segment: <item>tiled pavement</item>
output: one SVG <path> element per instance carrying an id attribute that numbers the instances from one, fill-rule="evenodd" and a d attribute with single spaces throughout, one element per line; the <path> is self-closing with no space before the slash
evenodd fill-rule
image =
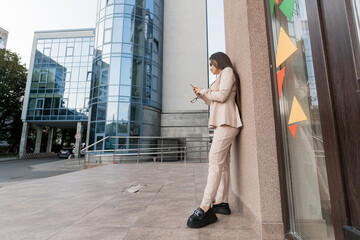
<path id="1" fill-rule="evenodd" d="M 138 164 L 120 164 L 103 166 L 43 179 L 35 180 L 7 186 L 0 189 L 0 240 L 14 239 L 18 240 L 23 239 L 35 240 L 40 239 L 62 240 L 91 239 L 97 240 L 104 239 L 168 239 L 203 239 L 210 240 L 229 239 L 254 240 L 258 238 L 244 217 L 235 208 L 230 216 L 218 215 L 219 221 L 201 229 L 191 229 L 186 227 L 186 220 L 200 203 L 206 181 L 207 163 L 189 163 L 185 165 L 180 163 L 155 163 L 151 162 Z M 129 193 L 123 189 L 135 184 L 144 185 L 138 193 Z"/>

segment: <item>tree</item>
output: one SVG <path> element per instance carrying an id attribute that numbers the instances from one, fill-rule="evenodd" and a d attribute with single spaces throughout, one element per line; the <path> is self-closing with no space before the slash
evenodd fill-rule
<path id="1" fill-rule="evenodd" d="M 21 114 L 22 112 L 22 106 L 26 84 L 27 76 L 27 70 L 25 64 L 20 64 L 20 58 L 17 54 L 4 49 L 0 49 L 0 141 L 4 141 L 8 142 L 10 151 L 17 150 L 21 138 L 22 126 Z"/>

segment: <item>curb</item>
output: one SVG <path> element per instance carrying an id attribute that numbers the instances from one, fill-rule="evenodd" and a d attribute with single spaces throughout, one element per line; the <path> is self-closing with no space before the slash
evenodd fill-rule
<path id="1" fill-rule="evenodd" d="M 0 162 L 6 162 L 10 161 L 19 160 L 18 158 L 14 157 L 12 158 L 0 158 Z"/>

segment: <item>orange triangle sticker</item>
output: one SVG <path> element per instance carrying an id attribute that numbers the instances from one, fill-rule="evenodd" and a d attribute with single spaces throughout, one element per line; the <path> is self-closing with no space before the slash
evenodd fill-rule
<path id="1" fill-rule="evenodd" d="M 299 125 L 295 124 L 297 125 L 288 126 L 292 134 L 293 138 L 295 138 L 297 127 Z"/>
<path id="2" fill-rule="evenodd" d="M 276 3 L 279 4 L 279 0 L 275 0 Z"/>
<path id="3" fill-rule="evenodd" d="M 278 45 L 276 56 L 276 68 L 277 68 L 294 53 L 297 49 L 297 48 L 295 45 L 286 33 L 284 29 L 281 26 L 280 28 L 280 32 L 279 36 Z"/>
<path id="4" fill-rule="evenodd" d="M 279 101 L 281 96 L 283 83 L 285 71 L 285 66 L 282 70 L 277 73 L 278 87 Z"/>
<path id="5" fill-rule="evenodd" d="M 288 125 L 299 122 L 308 120 L 298 101 L 296 97 L 294 95 L 294 97 L 290 114 L 289 121 L 288 120 Z"/>

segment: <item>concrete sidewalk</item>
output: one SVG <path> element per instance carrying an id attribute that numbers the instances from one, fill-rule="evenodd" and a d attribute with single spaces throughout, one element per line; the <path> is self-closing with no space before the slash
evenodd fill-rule
<path id="1" fill-rule="evenodd" d="M 207 174 L 207 163 L 189 163 L 185 165 L 178 163 L 152 163 L 108 165 L 70 173 L 48 178 L 35 180 L 8 186 L 0 189 L 0 239 L 29 239 L 33 240 L 40 239 L 87 239 L 112 239 L 200 239 L 242 239 L 250 240 L 259 239 L 246 219 L 242 217 L 240 213 L 233 208 L 233 214 L 229 216 L 218 215 L 219 221 L 202 229 L 189 229 L 186 225 L 187 219 L 200 203 L 205 185 Z M 133 185 L 142 185 L 138 193 L 130 193 L 125 189 Z"/>

